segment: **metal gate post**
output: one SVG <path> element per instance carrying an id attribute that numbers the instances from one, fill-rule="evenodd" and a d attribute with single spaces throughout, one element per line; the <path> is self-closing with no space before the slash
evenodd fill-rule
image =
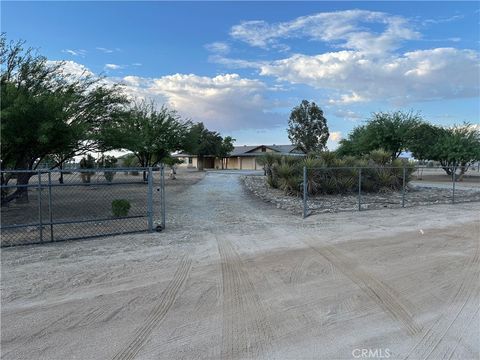
<path id="1" fill-rule="evenodd" d="M 161 208 L 162 224 L 162 229 L 165 229 L 166 225 L 166 211 L 165 192 L 165 183 L 164 174 L 165 176 L 164 169 L 164 164 L 162 164 L 161 167 Z"/>
<path id="2" fill-rule="evenodd" d="M 303 168 L 303 218 L 305 219 L 307 216 L 307 198 L 308 194 L 307 189 L 307 168 L 305 165 Z"/>
<path id="3" fill-rule="evenodd" d="M 358 211 L 361 211 L 361 190 L 362 172 L 362 168 L 359 168 L 358 186 Z"/>
<path id="4" fill-rule="evenodd" d="M 405 206 L 405 194 L 406 172 L 406 168 L 404 164 L 403 171 L 403 178 L 402 195 L 402 208 L 406 207 Z"/>
<path id="5" fill-rule="evenodd" d="M 148 183 L 147 202 L 147 206 L 148 226 L 148 231 L 151 232 L 153 231 L 153 184 L 152 167 L 148 167 Z"/>
<path id="6" fill-rule="evenodd" d="M 452 204 L 456 203 L 455 202 L 455 191 L 456 173 L 456 166 L 453 166 L 452 179 Z"/>
<path id="7" fill-rule="evenodd" d="M 49 212 L 50 232 L 50 237 L 52 242 L 54 241 L 53 222 L 53 216 L 52 197 L 52 191 L 51 174 L 51 170 L 48 170 L 48 192 Z"/>
<path id="8" fill-rule="evenodd" d="M 41 196 L 42 198 L 41 189 L 41 170 L 39 170 L 37 171 L 38 177 L 38 201 L 39 221 L 39 230 L 40 242 L 43 242 L 43 230 L 42 211 L 42 203 Z M 27 186 L 27 190 L 28 192 L 28 188 Z"/>

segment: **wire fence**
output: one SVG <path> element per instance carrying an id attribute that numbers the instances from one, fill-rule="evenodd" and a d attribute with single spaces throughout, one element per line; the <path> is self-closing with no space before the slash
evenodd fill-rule
<path id="1" fill-rule="evenodd" d="M 22 245 L 139 232 L 161 230 L 165 228 L 165 189 L 164 170 L 163 166 L 154 168 L 129 168 L 49 170 L 6 170 L 0 172 L 1 180 L 1 246 Z"/>
<path id="2" fill-rule="evenodd" d="M 479 168 L 473 168 L 463 174 L 458 167 L 447 168 L 406 165 L 402 167 L 377 166 L 373 167 L 345 167 L 303 168 L 303 182 L 302 186 L 303 196 L 303 218 L 313 213 L 348 211 L 357 211 L 386 208 L 401 208 L 421 205 L 471 202 L 480 200 L 480 173 Z"/>

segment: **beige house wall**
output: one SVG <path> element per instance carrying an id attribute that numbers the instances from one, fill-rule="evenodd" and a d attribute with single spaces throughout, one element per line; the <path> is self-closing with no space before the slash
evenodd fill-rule
<path id="1" fill-rule="evenodd" d="M 241 169 L 250 170 L 254 170 L 255 168 L 255 158 L 253 157 L 242 157 L 241 160 Z"/>
<path id="2" fill-rule="evenodd" d="M 226 169 L 232 169 L 240 170 L 238 169 L 247 170 L 262 170 L 263 166 L 258 163 L 257 157 L 253 156 L 249 157 L 231 157 L 226 159 Z M 184 168 L 197 168 L 197 156 L 191 156 L 192 162 L 190 165 L 188 162 L 189 157 L 178 157 L 178 159 L 185 161 L 177 167 Z M 222 159 L 216 158 L 214 162 L 214 169 L 222 169 Z"/>
<path id="3" fill-rule="evenodd" d="M 239 169 L 239 162 L 237 157 L 233 157 L 231 158 L 227 158 L 227 169 Z"/>
<path id="4" fill-rule="evenodd" d="M 189 157 L 176 157 L 180 160 L 183 160 L 183 163 L 177 165 L 178 167 L 183 168 L 196 168 L 197 166 L 197 159 L 194 155 L 192 158 L 192 163 L 190 164 L 188 163 Z"/>

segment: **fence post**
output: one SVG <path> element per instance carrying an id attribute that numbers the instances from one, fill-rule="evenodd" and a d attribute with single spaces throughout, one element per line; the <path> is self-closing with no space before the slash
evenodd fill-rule
<path id="1" fill-rule="evenodd" d="M 162 224 L 162 229 L 165 229 L 166 225 L 166 211 L 165 192 L 165 188 L 164 169 L 164 164 L 162 164 L 160 169 L 161 171 L 161 208 Z"/>
<path id="2" fill-rule="evenodd" d="M 148 226 L 148 231 L 151 232 L 153 231 L 153 184 L 152 167 L 148 167 L 148 183 L 147 202 L 147 206 Z"/>
<path id="3" fill-rule="evenodd" d="M 402 208 L 406 207 L 405 206 L 405 194 L 406 176 L 406 168 L 404 164 L 403 169 L 403 177 L 402 194 Z"/>
<path id="4" fill-rule="evenodd" d="M 38 201 L 39 221 L 39 230 L 40 242 L 43 242 L 43 230 L 42 211 L 42 203 L 41 196 L 42 198 L 41 189 L 41 170 L 39 170 L 37 171 L 38 177 Z M 28 187 L 27 190 L 28 192 Z"/>
<path id="5" fill-rule="evenodd" d="M 51 170 L 48 170 L 48 194 L 49 208 L 49 212 L 50 232 L 50 237 L 52 242 L 54 241 L 53 222 L 53 216 L 52 197 L 52 191 L 51 174 Z"/>
<path id="6" fill-rule="evenodd" d="M 303 168 L 303 218 L 305 219 L 307 216 L 307 198 L 308 194 L 307 189 L 307 168 L 305 165 Z"/>
<path id="7" fill-rule="evenodd" d="M 455 202 L 455 191 L 456 173 L 456 166 L 457 165 L 453 166 L 452 179 L 452 204 L 456 203 Z"/>
<path id="8" fill-rule="evenodd" d="M 359 168 L 358 186 L 358 211 L 361 211 L 361 188 L 362 172 L 362 168 Z"/>

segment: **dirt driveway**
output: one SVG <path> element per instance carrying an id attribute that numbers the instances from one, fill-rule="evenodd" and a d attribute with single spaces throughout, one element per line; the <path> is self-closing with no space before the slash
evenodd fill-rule
<path id="1" fill-rule="evenodd" d="M 317 215 L 304 220 L 260 202 L 244 192 L 237 172 L 211 172 L 186 191 L 168 198 L 168 230 L 158 233 L 2 249 L 2 288 L 1 331 L 2 359 L 347 359 L 364 358 L 417 359 L 478 359 L 479 353 L 480 203 Z"/>

